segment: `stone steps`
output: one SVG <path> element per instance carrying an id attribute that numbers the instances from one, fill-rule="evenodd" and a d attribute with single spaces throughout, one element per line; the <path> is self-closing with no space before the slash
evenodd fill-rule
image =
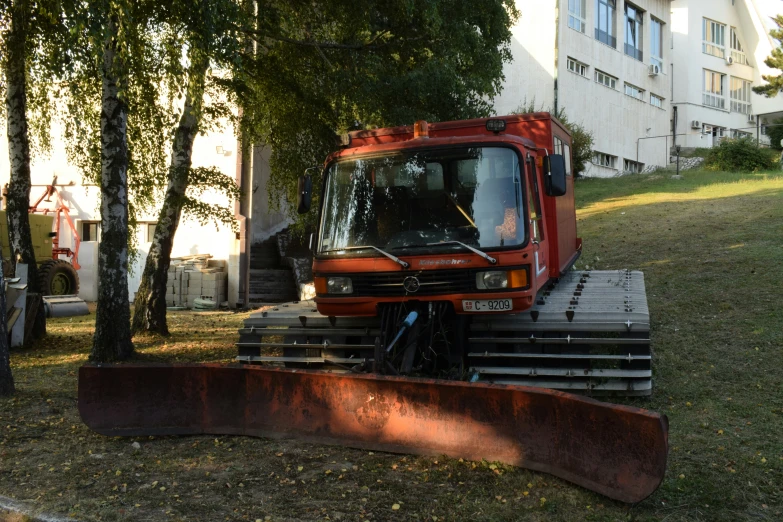
<path id="1" fill-rule="evenodd" d="M 270 303 L 277 303 L 298 300 L 298 291 L 295 281 L 293 271 L 288 267 L 282 265 L 278 246 L 278 238 L 274 236 L 265 241 L 251 246 L 249 290 L 249 300 L 251 304 Z"/>

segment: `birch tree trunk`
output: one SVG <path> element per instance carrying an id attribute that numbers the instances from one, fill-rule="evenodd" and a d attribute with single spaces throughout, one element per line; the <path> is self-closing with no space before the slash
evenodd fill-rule
<path id="1" fill-rule="evenodd" d="M 117 55 L 117 19 L 113 16 L 109 20 L 103 54 L 102 75 L 101 142 L 102 149 L 101 186 L 101 241 L 99 246 L 98 291 L 97 312 L 93 347 L 90 358 L 94 363 L 127 359 L 133 352 L 130 330 L 130 313 L 128 283 L 128 199 L 127 175 L 128 163 L 127 128 L 127 105 L 120 91 L 127 85 L 125 65 Z"/>
<path id="2" fill-rule="evenodd" d="M 7 40 L 7 55 L 5 71 L 6 87 L 7 132 L 10 170 L 7 200 L 6 214 L 10 243 L 9 261 L 11 266 L 15 266 L 17 262 L 26 263 L 28 267 L 28 286 L 31 292 L 42 292 L 38 284 L 36 260 L 32 240 L 28 214 L 30 202 L 31 179 L 30 166 L 30 151 L 27 116 L 26 75 L 26 65 L 29 6 L 26 0 L 16 0 L 11 9 L 10 29 Z M 44 307 L 40 305 L 32 333 L 33 340 L 46 333 L 46 324 Z"/>
<path id="3" fill-rule="evenodd" d="M 197 49 L 189 54 L 191 64 L 183 111 L 176 131 L 172 149 L 172 157 L 168 175 L 168 185 L 146 262 L 140 285 L 135 297 L 132 330 L 133 334 L 146 331 L 168 336 L 165 295 L 174 237 L 180 221 L 185 195 L 189 182 L 193 144 L 199 128 L 205 85 L 205 80 L 209 62 Z"/>
<path id="4" fill-rule="evenodd" d="M 10 345 L 7 327 L 6 308 L 5 279 L 0 269 L 0 396 L 7 396 L 13 394 L 15 390 L 14 382 L 10 366 Z M 0 266 L 2 266 L 2 256 L 0 253 Z"/>

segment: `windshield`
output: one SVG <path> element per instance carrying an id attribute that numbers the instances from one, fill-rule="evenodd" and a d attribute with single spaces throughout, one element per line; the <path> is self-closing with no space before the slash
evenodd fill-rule
<path id="1" fill-rule="evenodd" d="M 386 250 L 402 249 L 436 242 L 457 241 L 482 249 L 517 245 L 525 241 L 525 237 L 518 156 L 512 149 L 497 147 L 471 147 L 464 148 L 411 153 L 365 159 L 338 161 L 328 168 L 323 208 L 319 252 L 328 252 L 356 246 L 373 246 Z M 460 248 L 454 244 L 443 248 Z"/>

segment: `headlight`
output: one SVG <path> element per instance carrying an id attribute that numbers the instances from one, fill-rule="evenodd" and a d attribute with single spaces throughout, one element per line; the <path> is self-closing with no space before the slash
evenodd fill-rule
<path id="1" fill-rule="evenodd" d="M 488 271 L 486 272 L 480 272 L 476 274 L 476 285 L 478 289 L 503 289 L 508 287 L 508 273 L 505 271 Z"/>
<path id="2" fill-rule="evenodd" d="M 528 270 L 525 268 L 506 271 L 488 271 L 476 273 L 476 285 L 477 289 L 484 290 L 514 289 L 523 289 L 528 287 Z"/>
<path id="3" fill-rule="evenodd" d="M 327 280 L 327 294 L 351 294 L 353 291 L 351 279 L 347 277 L 328 277 Z"/>

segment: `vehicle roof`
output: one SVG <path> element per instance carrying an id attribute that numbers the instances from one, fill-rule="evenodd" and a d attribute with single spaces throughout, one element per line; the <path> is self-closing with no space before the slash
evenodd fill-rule
<path id="1" fill-rule="evenodd" d="M 540 133 L 546 128 L 549 140 L 551 140 L 551 130 L 548 129 L 550 122 L 566 134 L 571 135 L 563 124 L 548 112 L 537 112 L 533 113 L 522 114 L 441 122 L 428 122 L 428 130 L 430 138 L 481 136 L 516 136 L 527 142 L 526 145 L 534 149 L 539 141 L 534 134 Z M 413 139 L 413 125 L 401 126 L 349 132 L 351 141 L 347 148 L 361 147 L 368 145 L 407 141 Z M 507 126 L 506 131 L 499 133 L 487 131 L 485 126 L 487 121 L 501 119 L 505 121 Z"/>

